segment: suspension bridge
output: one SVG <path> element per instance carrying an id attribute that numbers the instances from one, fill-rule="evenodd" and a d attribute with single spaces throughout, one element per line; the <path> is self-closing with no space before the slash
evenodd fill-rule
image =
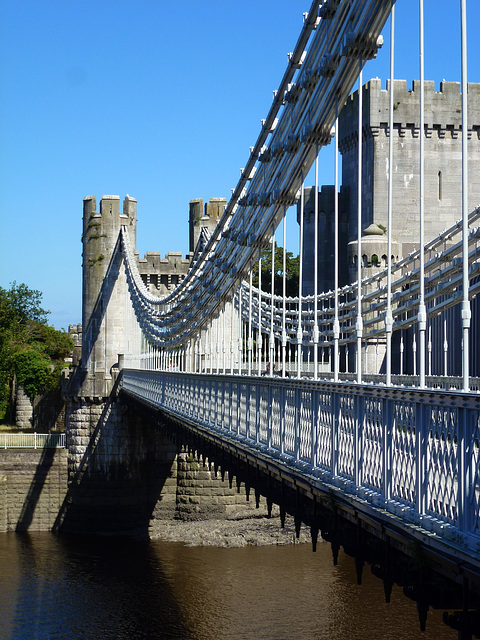
<path id="1" fill-rule="evenodd" d="M 109 398 L 112 391 L 143 405 L 274 478 L 313 501 L 314 509 L 329 501 L 382 536 L 403 536 L 454 565 L 455 579 L 478 593 L 480 565 L 480 392 L 477 339 L 479 278 L 480 196 L 474 171 L 480 167 L 478 85 L 467 84 L 466 4 L 459 1 L 462 78 L 449 126 L 439 127 L 431 112 L 431 84 L 424 79 L 423 5 L 420 1 L 419 79 L 410 94 L 417 110 L 414 120 L 399 122 L 401 87 L 394 76 L 395 44 L 395 10 L 403 4 L 385 0 L 326 0 L 312 3 L 280 84 L 225 211 L 184 278 L 167 296 L 159 297 L 142 281 L 135 252 L 136 201 L 127 197 L 121 214 L 117 196 L 104 196 L 99 214 L 94 196 L 84 199 L 84 278 L 82 362 L 69 386 L 79 398 Z M 389 19 L 390 33 L 390 77 L 384 95 L 384 113 L 372 124 L 371 96 L 363 82 L 363 67 L 383 46 L 382 32 Z M 314 194 L 319 194 L 318 159 L 324 148 L 334 146 L 335 179 L 328 237 L 319 233 L 326 214 L 315 195 L 308 222 L 306 181 L 314 175 Z M 299 220 L 299 285 L 296 297 L 286 296 L 287 213 L 294 206 Z M 380 153 L 382 166 L 382 225 L 373 225 L 368 145 L 383 134 Z M 431 138 L 449 141 L 449 161 L 456 177 L 450 181 L 447 222 L 439 233 L 432 220 L 445 210 L 446 168 L 431 172 Z M 348 234 L 343 224 L 338 155 L 348 147 L 353 168 L 349 187 L 350 219 Z M 413 239 L 408 253 L 401 247 L 399 225 L 408 205 L 398 204 L 408 191 L 415 213 L 415 225 L 406 224 Z M 72 473 L 81 470 L 90 441 L 71 431 Z M 409 181 L 398 168 L 406 136 L 414 152 Z M 327 243 L 330 277 L 325 288 L 320 256 Z M 262 283 L 261 262 L 268 255 L 271 263 L 269 287 Z M 282 238 L 283 258 L 279 262 L 274 243 Z M 275 292 L 274 279 L 280 273 L 282 293 Z M 447 97 L 453 83 L 446 83 L 439 93 Z M 253 286 L 253 267 L 257 266 L 260 282 Z"/>

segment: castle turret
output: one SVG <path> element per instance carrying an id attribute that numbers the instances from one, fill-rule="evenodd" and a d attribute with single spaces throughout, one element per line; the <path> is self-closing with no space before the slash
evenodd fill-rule
<path id="1" fill-rule="evenodd" d="M 119 248 L 119 234 L 121 226 L 125 225 L 129 231 L 131 243 L 135 249 L 136 227 L 136 199 L 126 196 L 123 206 L 123 213 L 120 213 L 120 197 L 113 195 L 102 196 L 100 204 L 100 213 L 96 211 L 96 196 L 85 197 L 83 204 L 83 285 L 82 314 L 83 336 L 81 365 L 86 377 L 84 385 L 92 395 L 105 395 L 111 376 L 111 369 L 118 359 L 118 353 L 126 353 L 127 330 L 125 296 L 128 295 L 122 257 Z"/>
<path id="2" fill-rule="evenodd" d="M 364 229 L 361 240 L 362 279 L 371 277 L 387 268 L 388 264 L 388 237 L 385 231 L 377 225 L 373 223 Z M 357 278 L 358 252 L 358 240 L 349 242 L 347 254 L 348 258 L 349 278 L 350 282 L 355 282 Z M 399 260 L 399 246 L 397 241 L 392 239 L 391 245 L 392 255 L 391 254 L 392 264 Z"/>
<path id="3" fill-rule="evenodd" d="M 438 92 L 433 81 L 425 81 L 425 131 L 424 131 L 425 155 L 425 241 L 429 241 L 461 218 L 462 184 L 461 147 L 462 143 L 460 83 L 442 81 Z M 407 90 L 406 80 L 393 80 L 393 225 L 392 232 L 399 244 L 402 258 L 418 247 L 420 199 L 419 175 L 420 115 L 420 82 L 414 81 L 411 90 Z M 362 87 L 363 99 L 362 227 L 366 228 L 372 223 L 387 227 L 389 119 L 390 81 L 383 90 L 379 78 L 371 80 Z M 358 115 L 359 101 L 357 90 L 348 98 L 339 118 L 339 147 L 342 154 L 342 185 L 349 188 L 349 241 L 357 239 L 358 155 Z M 468 84 L 469 141 L 468 146 L 470 176 L 480 175 L 480 84 Z M 469 184 L 469 211 L 480 202 L 480 181 L 470 179 Z"/>
<path id="4" fill-rule="evenodd" d="M 212 234 L 224 212 L 227 202 L 225 198 L 210 198 L 209 202 L 206 203 L 204 208 L 202 199 L 194 199 L 189 202 L 189 251 L 194 254 L 202 229 L 207 229 L 209 235 Z"/>

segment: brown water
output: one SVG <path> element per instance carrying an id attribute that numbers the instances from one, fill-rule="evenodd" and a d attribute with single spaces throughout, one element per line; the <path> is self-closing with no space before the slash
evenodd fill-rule
<path id="1" fill-rule="evenodd" d="M 91 539 L 59 538 L 49 534 L 18 535 L 0 533 L 0 638 L 14 640 L 129 640 L 150 639 L 215 640 L 388 640 L 444 640 L 457 638 L 457 634 L 442 623 L 440 611 L 429 612 L 426 633 L 419 632 L 416 604 L 405 597 L 399 588 L 394 587 L 391 604 L 385 604 L 382 583 L 365 567 L 362 586 L 357 585 L 353 559 L 340 554 L 338 567 L 333 567 L 329 545 L 323 542 L 313 554 L 308 544 L 285 547 L 254 547 L 235 549 L 189 548 L 176 543 L 154 542 L 147 544 Z"/>

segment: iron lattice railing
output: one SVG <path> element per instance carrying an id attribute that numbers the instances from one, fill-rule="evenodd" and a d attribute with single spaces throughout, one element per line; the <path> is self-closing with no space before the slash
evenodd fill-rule
<path id="1" fill-rule="evenodd" d="M 275 458 L 296 469 L 296 473 L 337 488 L 385 512 L 457 543 L 478 555 L 480 547 L 480 397 L 472 394 L 418 389 L 386 388 L 346 383 L 316 383 L 305 380 L 262 379 L 236 376 L 218 376 L 124 370 L 120 381 L 123 390 L 179 418 L 198 425 Z"/>

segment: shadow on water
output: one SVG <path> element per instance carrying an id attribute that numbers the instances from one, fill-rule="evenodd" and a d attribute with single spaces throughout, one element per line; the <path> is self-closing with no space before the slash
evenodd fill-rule
<path id="1" fill-rule="evenodd" d="M 236 548 L 192 547 L 158 541 L 143 543 L 121 540 L 54 536 L 50 534 L 8 534 L 0 537 L 0 637 L 10 640 L 170 640 L 454 640 L 456 633 L 443 625 L 440 612 L 431 612 L 425 634 L 419 631 L 415 603 L 405 598 L 400 588 L 394 587 L 390 604 L 384 602 L 382 582 L 366 571 L 362 586 L 357 585 L 355 562 L 341 551 L 336 567 L 332 563 L 329 545 L 321 542 L 315 555 L 307 545 Z"/>
<path id="2" fill-rule="evenodd" d="M 390 604 L 384 603 L 382 583 L 370 573 L 364 577 L 364 586 L 357 585 L 355 562 L 341 551 L 337 567 L 333 566 L 329 545 L 321 542 L 314 555 L 309 545 L 250 547 L 237 549 L 193 548 L 156 544 L 154 548 L 172 585 L 172 591 L 184 618 L 197 640 L 235 640 L 239 639 L 290 640 L 452 640 L 457 634 L 442 623 L 441 612 L 431 612 L 425 634 L 419 630 L 415 603 L 405 598 L 400 588 L 394 587 Z"/>
<path id="3" fill-rule="evenodd" d="M 122 540 L 71 537 L 67 538 L 50 534 L 19 534 L 7 537 L 10 559 L 14 557 L 18 567 L 15 580 L 10 570 L 10 584 L 8 590 L 16 595 L 16 603 L 10 602 L 11 614 L 4 610 L 0 622 L 0 637 L 11 640 L 123 640 L 181 639 L 189 640 L 192 636 L 182 620 L 167 580 L 160 565 L 148 544 Z M 4 549 L 0 549 L 0 562 L 5 565 L 1 558 Z"/>

